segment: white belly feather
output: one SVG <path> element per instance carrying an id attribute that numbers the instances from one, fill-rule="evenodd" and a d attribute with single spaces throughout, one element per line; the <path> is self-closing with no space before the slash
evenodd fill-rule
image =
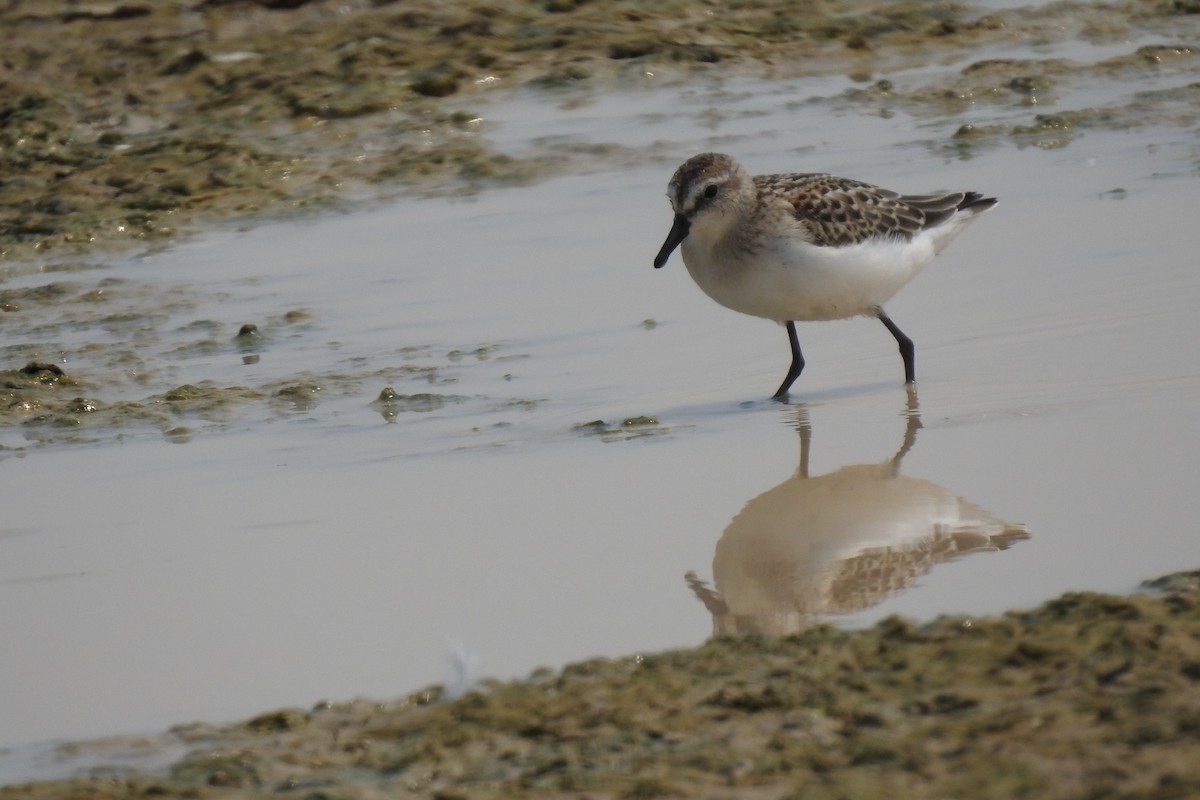
<path id="1" fill-rule="evenodd" d="M 861 315 L 871 315 L 917 275 L 935 254 L 935 239 L 926 230 L 909 241 L 901 239 L 877 239 L 842 247 L 816 246 L 795 238 L 777 238 L 754 253 L 730 247 L 713 247 L 700 237 L 684 239 L 680 250 L 689 273 L 703 291 L 722 306 L 747 314 L 781 322 L 841 319 Z"/>

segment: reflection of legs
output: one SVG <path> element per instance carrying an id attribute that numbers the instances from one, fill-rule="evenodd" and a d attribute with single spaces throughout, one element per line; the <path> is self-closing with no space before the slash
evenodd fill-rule
<path id="1" fill-rule="evenodd" d="M 805 364 L 798 341 L 794 321 L 786 321 L 786 326 L 792 354 L 792 361 L 786 376 L 776 393 L 773 395 L 773 399 L 782 399 L 786 397 L 791 386 L 801 373 Z"/>
<path id="2" fill-rule="evenodd" d="M 796 416 L 795 425 L 800 435 L 800 460 L 798 470 L 798 476 L 802 479 L 807 479 L 809 475 L 809 460 L 812 434 L 807 405 L 801 404 L 796 406 Z"/>
<path id="3" fill-rule="evenodd" d="M 876 316 L 896 339 L 904 363 L 905 373 L 905 383 L 910 384 L 915 383 L 915 348 L 913 343 L 895 324 L 887 315 L 881 307 L 876 307 Z"/>
<path id="4" fill-rule="evenodd" d="M 909 384 L 906 387 L 907 399 L 905 415 L 907 421 L 903 443 L 891 460 L 893 477 L 900 475 L 901 462 L 903 458 L 914 446 L 917 432 L 922 426 L 919 414 L 919 403 L 915 385 Z"/>

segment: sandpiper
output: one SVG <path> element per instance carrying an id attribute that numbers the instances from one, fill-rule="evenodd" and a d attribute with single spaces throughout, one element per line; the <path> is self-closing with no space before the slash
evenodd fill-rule
<path id="1" fill-rule="evenodd" d="M 678 246 L 689 273 L 704 292 L 720 304 L 740 312 L 785 324 L 792 352 L 792 363 L 774 398 L 783 399 L 805 365 L 794 326 L 796 321 L 832 320 L 864 315 L 877 317 L 896 339 L 904 364 L 906 384 L 915 382 L 914 345 L 885 312 L 883 306 L 971 221 L 998 201 L 975 192 L 906 196 L 864 182 L 822 174 L 795 173 L 751 176 L 733 158 L 719 153 L 701 153 L 682 163 L 669 182 L 668 193 L 674 212 L 674 223 L 653 264 L 660 269 Z"/>

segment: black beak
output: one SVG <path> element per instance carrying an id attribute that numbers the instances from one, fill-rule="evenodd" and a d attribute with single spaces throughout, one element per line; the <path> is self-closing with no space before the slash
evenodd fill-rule
<path id="1" fill-rule="evenodd" d="M 663 245 L 653 263 L 655 268 L 663 267 L 671 254 L 687 236 L 690 230 L 690 222 L 683 214 L 676 214 L 671 228 Z"/>

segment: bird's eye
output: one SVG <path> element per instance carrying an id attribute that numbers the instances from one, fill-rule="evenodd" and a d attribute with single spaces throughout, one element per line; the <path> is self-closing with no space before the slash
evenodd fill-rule
<path id="1" fill-rule="evenodd" d="M 715 184 L 711 184 L 706 186 L 703 193 L 706 198 L 713 198 L 718 194 L 718 188 Z"/>

